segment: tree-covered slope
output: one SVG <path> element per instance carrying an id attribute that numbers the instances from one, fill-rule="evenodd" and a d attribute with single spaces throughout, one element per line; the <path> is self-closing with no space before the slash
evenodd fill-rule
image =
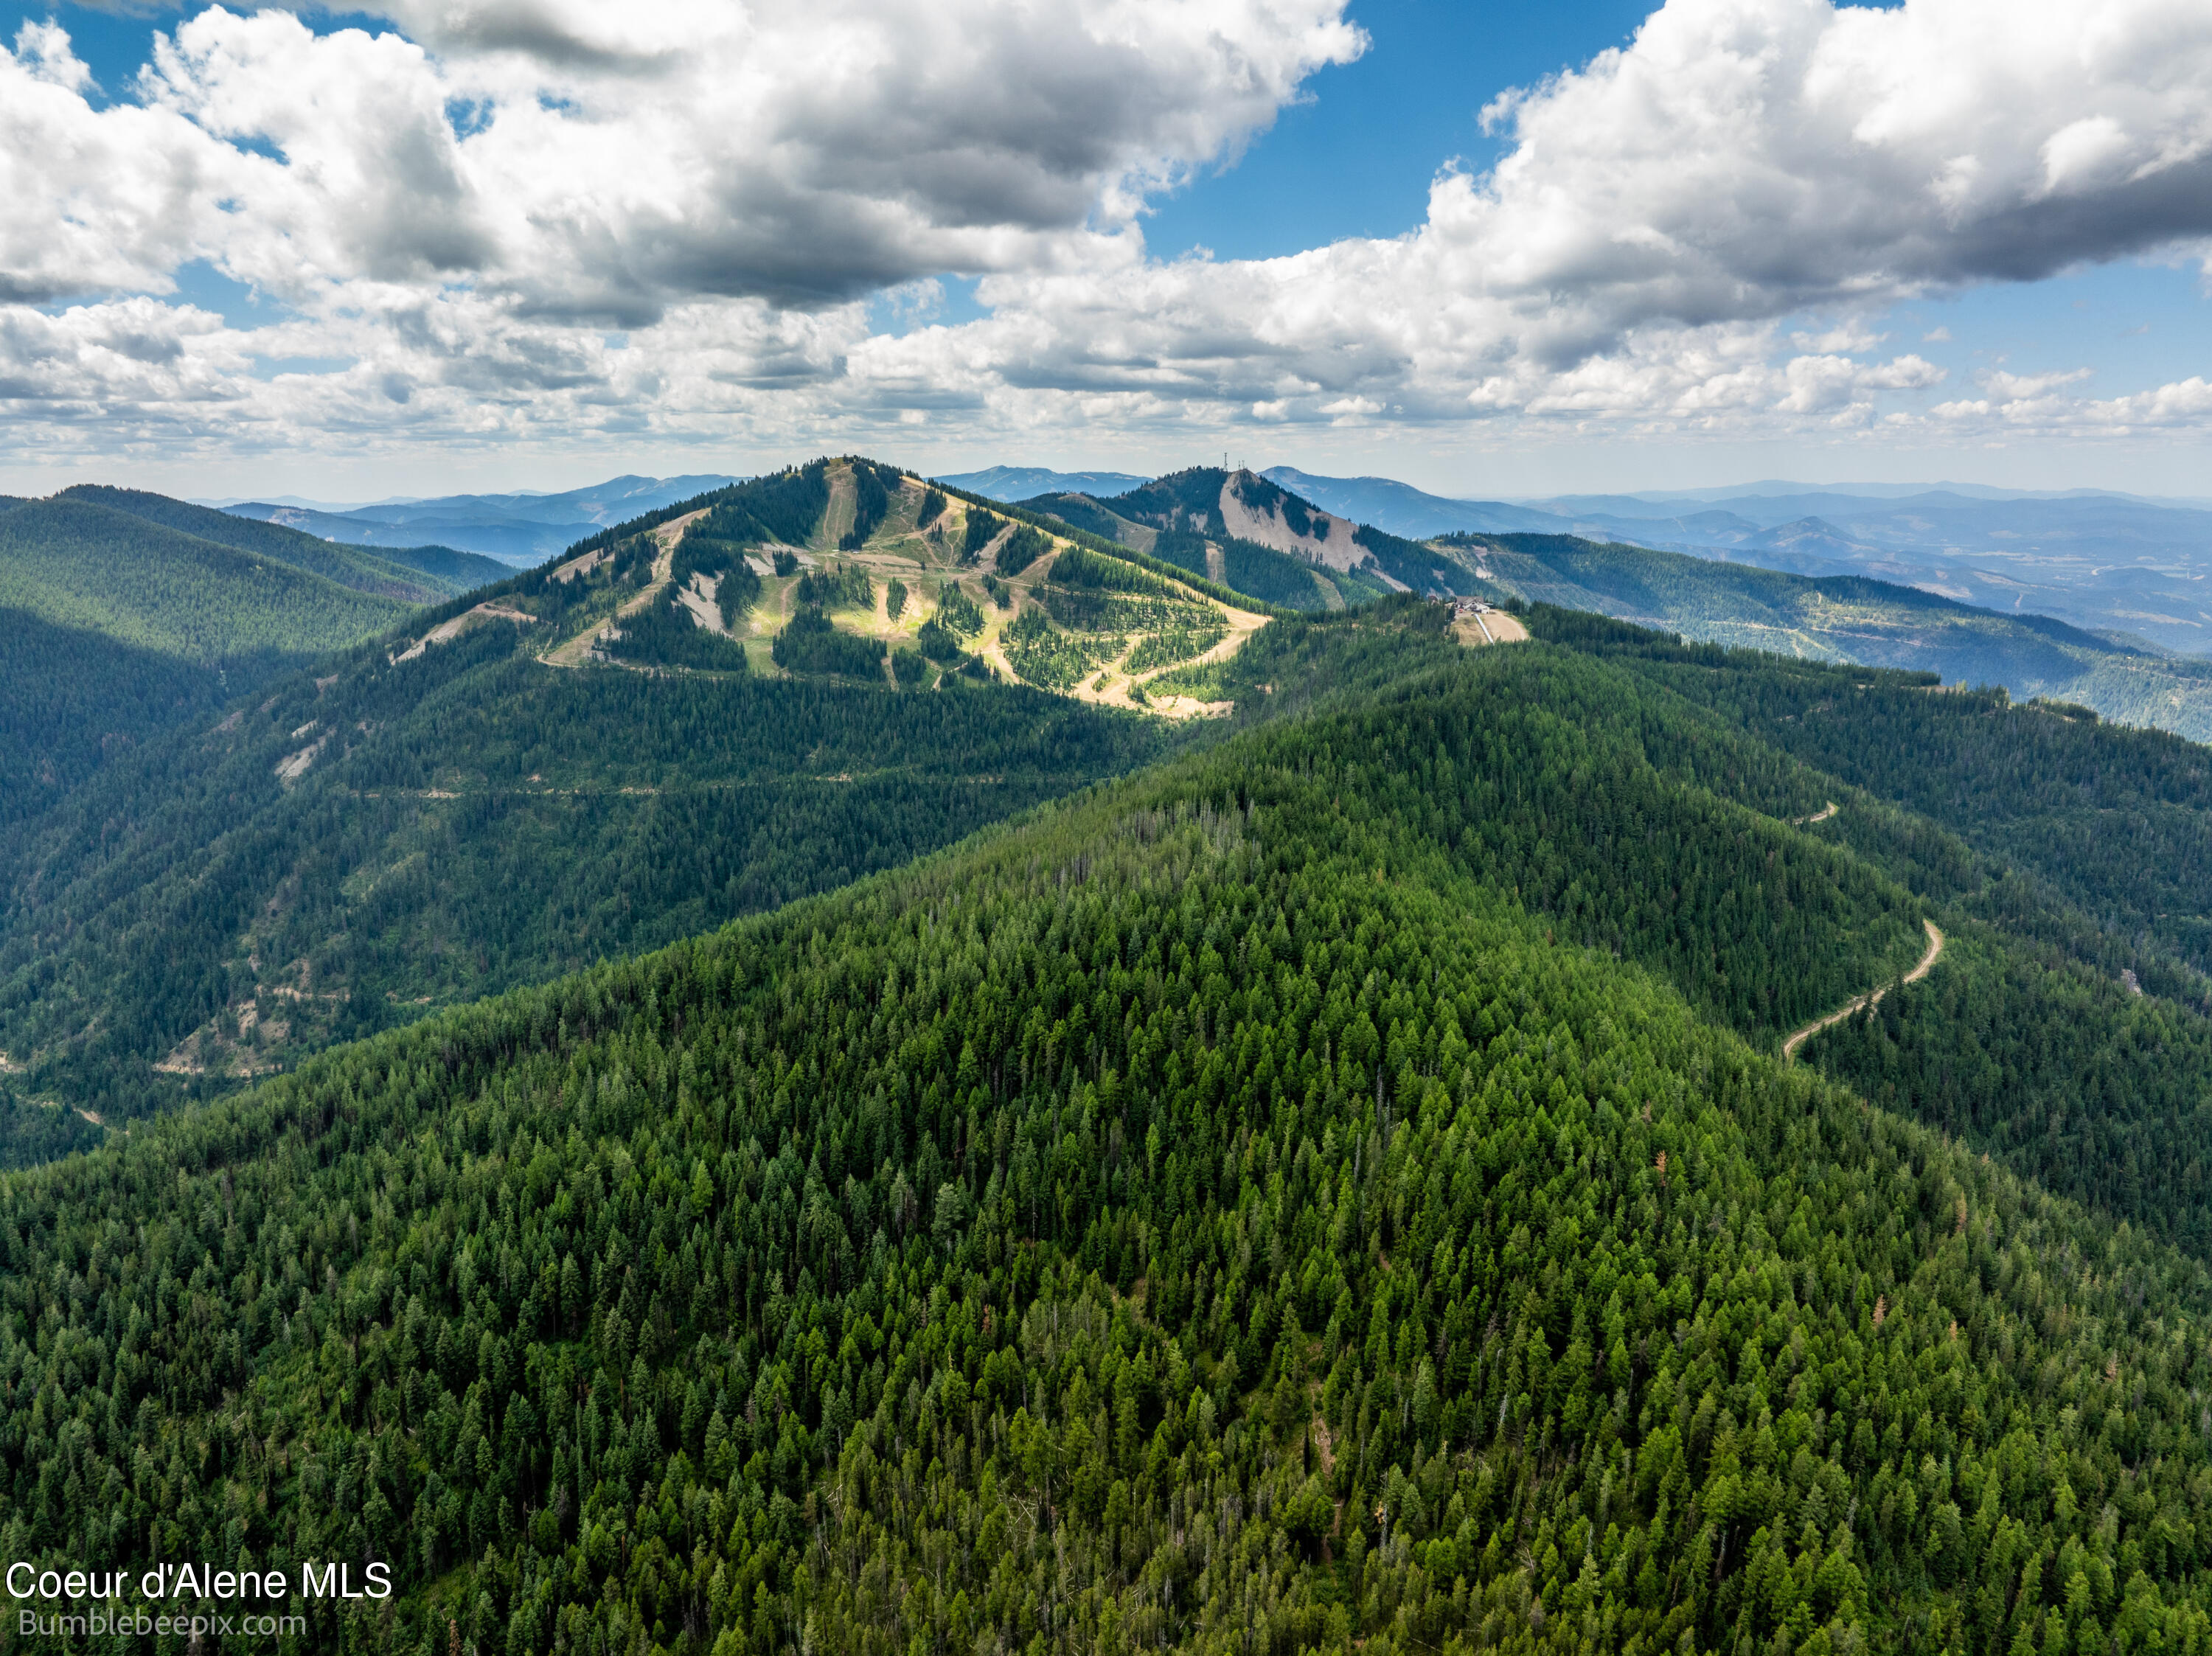
<path id="1" fill-rule="evenodd" d="M 410 612 L 411 603 L 356 590 L 274 557 L 210 541 L 134 514 L 83 500 L 59 498 L 29 502 L 0 513 L 0 605 L 28 611 L 53 624 L 103 633 L 126 644 L 209 664 L 342 647 L 391 627 Z"/>
<path id="2" fill-rule="evenodd" d="M 27 610 L 0 610 L 0 827 L 39 816 L 105 763 L 178 725 L 208 716 L 237 689 L 251 688 L 251 673 L 223 670 L 118 641 L 99 632 L 55 625 Z"/>
<path id="3" fill-rule="evenodd" d="M 2044 695 L 2082 703 L 2113 719 L 2175 731 L 2196 742 L 2212 740 L 2212 664 L 2082 629 L 2049 616 L 1992 612 L 1912 588 L 1855 576 L 1806 577 L 1668 552 L 1547 535 L 1452 535 L 1435 544 L 1468 556 L 1500 586 L 1530 601 L 1599 613 L 1702 640 L 1784 655 L 1936 672 L 1949 684 L 2002 686 L 2021 699 Z"/>
<path id="4" fill-rule="evenodd" d="M 0 917 L 0 1046 L 27 1066 L 27 1085 L 106 1115 L 130 1116 L 190 1085 L 217 1088 L 430 1005 L 478 995 L 654 943 L 903 859 L 1026 804 L 1212 734 L 1211 726 L 1181 732 L 1003 689 L 902 700 L 889 689 L 738 677 L 548 672 L 528 629 L 490 624 L 416 657 L 371 653 L 137 759 L 25 836 L 9 875 L 17 899 Z M 1527 897 L 1589 939 L 1667 961 L 1686 990 L 1747 1031 L 1778 1033 L 1913 950 L 1900 888 L 1876 889 L 1848 861 L 1801 865 L 1802 841 L 1771 846 L 1716 828 L 1669 777 L 1713 775 L 1772 815 L 1816 808 L 1820 785 L 1711 723 L 1635 704 L 1628 680 L 1578 678 L 1548 657 L 1474 663 L 1449 640 L 1434 608 L 1402 603 L 1382 613 L 1268 628 L 1233 660 L 1234 726 L 1367 695 L 1425 669 L 1466 679 L 1495 732 L 1472 763 L 1494 792 L 1470 828 Z M 1587 749 L 1515 739 L 1546 696 L 1571 707 Z M 1691 943 L 1668 904 L 1711 923 Z"/>
<path id="5" fill-rule="evenodd" d="M 1164 726 L 1006 687 L 932 697 L 758 677 L 557 670 L 535 660 L 531 629 L 498 621 L 398 661 L 380 645 L 283 681 L 267 695 L 125 758 L 21 834 L 0 863 L 0 1040 L 24 1089 L 122 1119 L 190 1092 L 225 1089 L 327 1044 L 463 1000 L 629 954 L 902 861 L 1051 795 L 1143 762 L 1160 751 Z"/>
<path id="6" fill-rule="evenodd" d="M 308 1604 L 301 1650 L 1048 1650 L 2196 1651 L 2206 1641 L 2208 1280 L 2200 1266 L 2068 1205 L 1801 1069 L 1780 1069 L 1636 963 L 1571 944 L 1515 897 L 1491 843 L 1492 706 L 1457 675 L 1370 707 L 1269 727 L 908 869 L 670 950 L 392 1033 L 90 1156 L 0 1180 L 0 1521 L 13 1556 L 49 1562 L 391 1560 L 399 1592 L 380 1610 Z M 1513 749 L 1604 798 L 1602 752 L 1678 716 L 1620 693 L 1632 670 L 1537 650 Z M 1765 787 L 1714 739 L 1661 774 L 1707 814 L 1705 841 L 1832 860 L 1848 854 L 1731 801 Z"/>
<path id="7" fill-rule="evenodd" d="M 372 556 L 271 525 L 253 523 L 146 492 L 80 485 L 44 501 L 0 500 L 0 824 L 20 822 L 49 807 L 108 759 L 262 683 L 319 652 L 355 642 L 402 619 L 414 604 L 436 602 L 510 572 L 489 561 L 431 547 Z"/>
<path id="8" fill-rule="evenodd" d="M 1916 676 L 1692 645 L 1583 615 L 1540 610 L 1530 619 L 1540 636 L 1567 641 L 1713 713 L 1749 739 L 1816 766 L 1829 803 L 1801 826 L 1907 885 L 1927 903 L 1949 938 L 1940 970 L 1923 982 L 1893 986 L 1879 1007 L 1809 1041 L 1801 1058 L 2071 1197 L 2212 1259 L 2212 989 L 2205 940 L 2212 932 L 2212 857 L 2207 857 L 2206 749 L 2172 736 L 2099 723 L 2087 710 L 1940 690 Z"/>
<path id="9" fill-rule="evenodd" d="M 2115 937 L 2173 955 L 2201 973 L 2212 973 L 2212 750 L 2169 733 L 2106 723 L 2081 707 L 2012 701 L 2004 692 L 1942 689 L 1904 674 L 1870 674 L 1747 654 L 1677 650 L 1647 633 L 1583 643 L 1736 722 L 1750 734 L 1826 773 L 1914 811 L 2045 885 Z M 1538 622 L 1547 634 L 1585 632 L 1583 625 L 1564 616 Z"/>

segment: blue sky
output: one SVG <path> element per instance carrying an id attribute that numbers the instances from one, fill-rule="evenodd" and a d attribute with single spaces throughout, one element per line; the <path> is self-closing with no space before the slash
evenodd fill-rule
<path id="1" fill-rule="evenodd" d="M 1380 0 L 1351 9 L 1373 43 L 1358 61 L 1322 70 L 1312 79 L 1306 100 L 1286 109 L 1237 165 L 1205 169 L 1194 183 L 1164 200 L 1146 227 L 1155 251 L 1170 257 L 1203 245 L 1222 258 L 1271 258 L 1347 236 L 1397 236 L 1417 228 L 1425 215 L 1429 179 L 1447 163 L 1486 170 L 1504 146 L 1480 123 L 1480 109 L 1507 87 L 1529 85 L 1627 42 L 1650 8 L 1613 0 L 1577 5 L 1449 3 L 1445 0 Z"/>
<path id="2" fill-rule="evenodd" d="M 2203 492 L 2212 327 L 2194 250 L 2212 234 L 2212 27 L 2154 35 L 2155 0 L 2006 5 L 2007 52 L 1984 52 L 1995 0 L 1929 0 L 1873 16 L 1772 0 L 1544 7 L 1398 0 L 1138 7 L 1133 33 L 1091 37 L 1081 0 L 951 0 L 930 11 L 857 0 L 834 47 L 799 14 L 672 0 L 616 9 L 578 0 L 395 0 L 383 11 L 247 16 L 192 8 L 138 15 L 2 3 L 14 100 L 32 112 L 0 271 L 18 316 L 0 342 L 0 487 L 100 474 L 310 494 L 568 485 L 576 470 L 736 470 L 818 446 L 863 446 L 944 468 L 1004 462 L 1149 469 L 1219 450 L 1322 472 L 1385 471 L 1456 494 L 1695 486 L 1771 475 Z M 138 81 L 157 31 L 178 48 L 159 85 Z M 2155 38 L 2160 75 L 2111 47 Z M 2111 76 L 2081 71 L 2093 17 Z M 1484 129 L 1483 108 L 1517 88 L 1518 113 Z"/>
<path id="3" fill-rule="evenodd" d="M 1479 112 L 1502 89 L 1535 83 L 1628 42 L 1650 9 L 1642 3 L 1451 4 L 1435 0 L 1381 0 L 1352 9 L 1374 44 L 1358 61 L 1316 74 L 1306 100 L 1286 108 L 1237 162 L 1203 169 L 1193 183 L 1162 198 L 1145 223 L 1147 240 L 1163 258 L 1206 249 L 1220 258 L 1268 258 L 1345 237 L 1394 237 L 1416 230 L 1425 215 L 1429 179 L 1447 164 L 1486 171 L 1509 146 L 1500 135 L 1483 131 Z M 2083 267 L 2044 282 L 1977 287 L 1897 308 L 1884 321 L 1916 339 L 1941 326 L 1954 339 L 1923 345 L 1924 355 L 1962 372 L 1999 359 L 2023 373 L 2049 373 L 2089 366 L 2115 390 L 2158 383 L 2178 356 L 2212 367 L 2212 312 L 2197 269 L 2173 256 Z"/>

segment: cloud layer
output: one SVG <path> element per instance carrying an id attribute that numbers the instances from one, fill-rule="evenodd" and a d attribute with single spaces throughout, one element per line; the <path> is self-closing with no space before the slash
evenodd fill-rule
<path id="1" fill-rule="evenodd" d="M 27 25 L 0 66 L 0 409 L 21 452 L 341 447 L 573 433 L 789 444 L 901 421 L 992 436 L 1091 422 L 1194 432 L 1231 422 L 1513 422 L 1656 431 L 1919 430 L 1968 434 L 2199 428 L 2212 415 L 2201 380 L 2098 400 L 2062 375 L 1955 385 L 1919 354 L 1888 350 L 1866 323 L 1900 300 L 2212 240 L 2212 13 L 2193 0 L 1916 0 L 1898 10 L 1838 9 L 1821 0 L 1669 0 L 1625 48 L 1490 107 L 1508 154 L 1490 174 L 1442 173 L 1418 230 L 1265 261 L 1155 260 L 1142 242 L 1146 195 L 1237 151 L 1324 65 L 1352 60 L 1364 44 L 1338 0 L 826 0 L 803 9 L 670 0 L 614 8 L 574 0 L 391 0 L 388 31 L 315 33 L 289 12 L 205 10 L 168 33 L 136 86 L 100 93 L 57 27 Z M 981 275 L 981 320 L 890 333 L 871 325 L 872 295 L 925 307 L 945 274 Z M 196 260 L 262 294 L 283 319 L 242 328 L 173 298 L 173 278 Z"/>

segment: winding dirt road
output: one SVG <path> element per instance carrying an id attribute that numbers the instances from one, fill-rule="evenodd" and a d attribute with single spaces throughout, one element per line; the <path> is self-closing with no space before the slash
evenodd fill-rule
<path id="1" fill-rule="evenodd" d="M 1886 992 L 1886 986 L 1856 998 L 1843 1007 L 1791 1033 L 1783 1043 L 1782 1054 L 1784 1063 L 1794 1062 L 1797 1049 L 1812 1036 L 1867 1007 L 1878 1004 Z M 1943 935 L 1932 921 L 1923 919 L 1929 940 L 1928 948 L 1918 963 L 1902 980 L 1909 984 L 1924 978 L 1939 959 L 1944 945 Z"/>

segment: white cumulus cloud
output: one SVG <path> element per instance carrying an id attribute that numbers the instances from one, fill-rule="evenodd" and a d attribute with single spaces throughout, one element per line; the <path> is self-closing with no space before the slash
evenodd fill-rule
<path id="1" fill-rule="evenodd" d="M 920 426 L 986 435 L 1090 423 L 1186 432 L 1231 422 L 1536 422 L 1567 428 L 1729 432 L 2176 428 L 2209 418 L 2191 382 L 2099 403 L 2069 376 L 1985 376 L 1976 394 L 1929 406 L 1945 371 L 1914 353 L 1884 355 L 1887 307 L 1981 282 L 2033 280 L 2082 263 L 2202 247 L 2212 235 L 2212 10 L 2195 0 L 1923 0 L 1880 11 L 1810 0 L 1667 0 L 1626 45 L 1488 107 L 1507 152 L 1491 172 L 1443 171 L 1415 229 L 1267 260 L 1155 259 L 1141 233 L 1146 198 L 1251 140 L 1322 67 L 1357 58 L 1365 41 L 1337 0 L 824 0 L 801 9 L 720 0 L 385 0 L 386 28 L 315 32 L 291 11 L 205 9 L 171 30 L 136 86 L 101 99 L 58 27 L 28 25 L 0 56 L 0 417 L 82 433 L 189 431 L 198 443 L 496 442 L 548 432 L 803 444 Z M 279 302 L 283 320 L 240 329 L 164 296 L 195 259 Z M 950 274 L 978 276 L 979 320 L 918 327 Z"/>

